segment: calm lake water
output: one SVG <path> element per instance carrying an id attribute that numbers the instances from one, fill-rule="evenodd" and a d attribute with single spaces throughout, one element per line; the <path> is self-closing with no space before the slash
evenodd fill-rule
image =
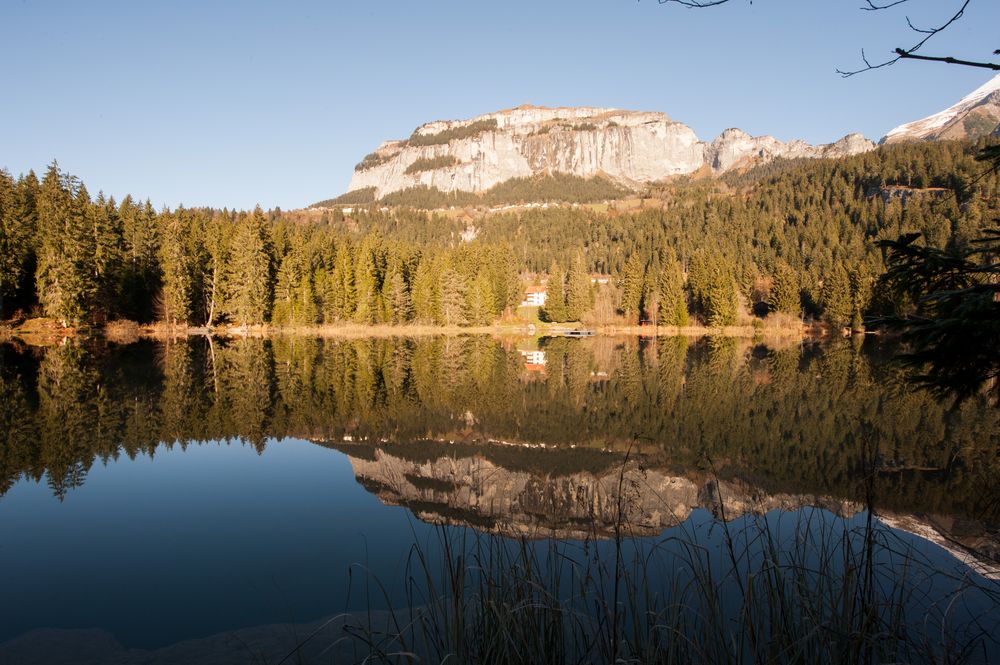
<path id="1" fill-rule="evenodd" d="M 132 662 L 147 653 L 187 660 L 177 642 L 195 650 L 239 648 L 218 637 L 235 631 L 295 641 L 294 628 L 266 629 L 254 627 L 305 626 L 330 615 L 406 603 L 402 574 L 412 562 L 414 542 L 432 557 L 440 555 L 442 523 L 454 538 L 482 534 L 539 545 L 554 540 L 606 547 L 622 514 L 638 544 L 683 536 L 720 548 L 723 529 L 766 524 L 795 538 L 791 523 L 807 514 L 818 528 L 864 525 L 872 505 L 880 526 L 933 572 L 921 581 L 928 602 L 946 602 L 958 587 L 974 585 L 950 616 L 958 623 L 977 616 L 988 627 L 1000 623 L 1000 458 L 1000 426 L 995 411 L 973 401 L 956 408 L 908 388 L 888 349 L 859 340 L 778 348 L 732 339 L 561 338 L 506 340 L 471 336 L 348 340 L 293 338 L 93 344 L 71 342 L 48 349 L 0 344 L 0 662 Z M 382 581 L 386 593 L 366 597 L 364 579 Z M 1000 654 L 991 638 L 972 660 Z"/>

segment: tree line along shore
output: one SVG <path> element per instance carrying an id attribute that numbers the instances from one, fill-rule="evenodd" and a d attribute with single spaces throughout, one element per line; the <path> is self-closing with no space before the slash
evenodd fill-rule
<path id="1" fill-rule="evenodd" d="M 0 171 L 0 317 L 8 321 L 2 334 L 29 333 L 33 319 L 49 319 L 55 328 L 85 330 L 134 324 L 144 331 L 259 328 L 347 330 L 354 326 L 386 326 L 395 329 L 502 329 L 517 326 L 573 323 L 597 330 L 803 330 L 803 322 L 830 329 L 861 328 L 864 318 L 908 307 L 880 288 L 885 264 L 876 242 L 918 232 L 927 246 L 952 247 L 969 243 L 997 218 L 999 177 L 974 159 L 985 142 L 942 142 L 886 146 L 867 154 L 833 160 L 783 160 L 716 180 L 681 179 L 651 187 L 641 195 L 657 201 L 657 207 L 634 209 L 573 205 L 577 189 L 551 193 L 553 206 L 478 215 L 378 206 L 301 211 L 183 208 L 155 210 L 149 201 L 92 196 L 84 184 L 52 162 L 40 180 L 33 172 L 16 177 Z M 528 289 L 545 291 L 541 307 L 521 307 Z"/>

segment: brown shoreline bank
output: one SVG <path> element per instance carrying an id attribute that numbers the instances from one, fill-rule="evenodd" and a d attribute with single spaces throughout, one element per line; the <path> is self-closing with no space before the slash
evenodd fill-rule
<path id="1" fill-rule="evenodd" d="M 242 337 L 294 336 L 341 338 L 447 336 L 471 335 L 518 336 L 538 337 L 557 336 L 576 330 L 585 330 L 601 336 L 688 337 L 720 336 L 738 338 L 824 339 L 843 336 L 847 332 L 830 326 L 818 324 L 789 326 L 747 325 L 714 328 L 703 326 L 648 326 L 609 324 L 592 326 L 513 323 L 500 323 L 487 326 L 446 326 L 411 324 L 323 324 L 312 326 L 215 326 L 211 328 L 191 326 L 175 326 L 161 323 L 141 325 L 130 321 L 115 321 L 99 327 L 83 328 L 64 328 L 52 319 L 30 319 L 22 321 L 0 323 L 0 342 L 17 339 L 30 344 L 45 345 L 59 342 L 67 338 L 101 338 L 120 343 L 142 339 L 171 339 L 196 336 Z"/>

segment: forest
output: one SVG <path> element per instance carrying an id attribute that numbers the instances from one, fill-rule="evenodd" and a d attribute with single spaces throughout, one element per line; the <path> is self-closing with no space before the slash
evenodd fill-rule
<path id="1" fill-rule="evenodd" d="M 66 326 L 86 326 L 119 319 L 187 325 L 310 325 L 323 323 L 484 325 L 514 311 L 529 283 L 546 283 L 551 296 L 542 316 L 551 321 L 580 320 L 598 301 L 587 274 L 613 275 L 610 302 L 621 320 L 683 325 L 691 320 L 716 327 L 777 311 L 838 325 L 860 325 L 865 317 L 907 308 L 879 283 L 886 268 L 877 242 L 919 232 L 922 243 L 938 248 L 966 246 L 995 224 L 1000 206 L 1000 175 L 974 158 L 988 141 L 903 144 L 837 160 L 777 162 L 717 180 L 681 179 L 643 192 L 659 205 L 631 211 L 568 205 L 484 213 L 475 220 L 475 240 L 463 237 L 469 223 L 448 215 L 380 202 L 349 212 L 330 207 L 311 222 L 295 212 L 196 208 L 154 209 L 148 201 L 91 196 L 84 184 L 52 163 L 40 180 L 31 172 L 16 178 L 0 171 L 0 318 L 46 315 Z M 567 199 L 580 183 L 568 176 L 545 181 L 546 186 L 566 185 Z"/>

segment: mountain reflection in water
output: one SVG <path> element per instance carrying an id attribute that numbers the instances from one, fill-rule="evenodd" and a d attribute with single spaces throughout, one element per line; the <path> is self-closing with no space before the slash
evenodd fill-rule
<path id="1" fill-rule="evenodd" d="M 285 439 L 303 439 L 344 453 L 358 484 L 384 504 L 404 506 L 422 521 L 464 526 L 505 536 L 581 540 L 609 538 L 620 515 L 636 537 L 653 537 L 687 522 L 700 509 L 721 520 L 815 507 L 847 520 L 864 513 L 870 502 L 884 523 L 939 544 L 954 557 L 985 577 L 996 577 L 1000 515 L 1000 423 L 986 405 L 972 400 L 954 409 L 908 387 L 883 347 L 850 341 L 775 348 L 727 338 L 642 340 L 634 338 L 503 340 L 482 336 L 339 340 L 290 337 L 149 342 L 120 346 L 72 342 L 46 349 L 0 344 L 0 493 L 6 494 L 32 480 L 45 483 L 50 494 L 69 506 L 95 469 L 146 456 L 166 469 L 165 453 L 212 441 L 243 441 L 261 453 Z M 169 639 L 207 635 L 224 627 L 212 624 L 134 641 L 157 647 Z M 405 550 L 410 534 L 385 535 Z M 301 477 L 296 491 L 308 498 L 313 488 Z M 358 517 L 357 531 L 377 528 Z M 277 616 L 254 619 L 266 624 L 285 621 Z M 0 524 L 6 498 L 0 494 Z"/>

